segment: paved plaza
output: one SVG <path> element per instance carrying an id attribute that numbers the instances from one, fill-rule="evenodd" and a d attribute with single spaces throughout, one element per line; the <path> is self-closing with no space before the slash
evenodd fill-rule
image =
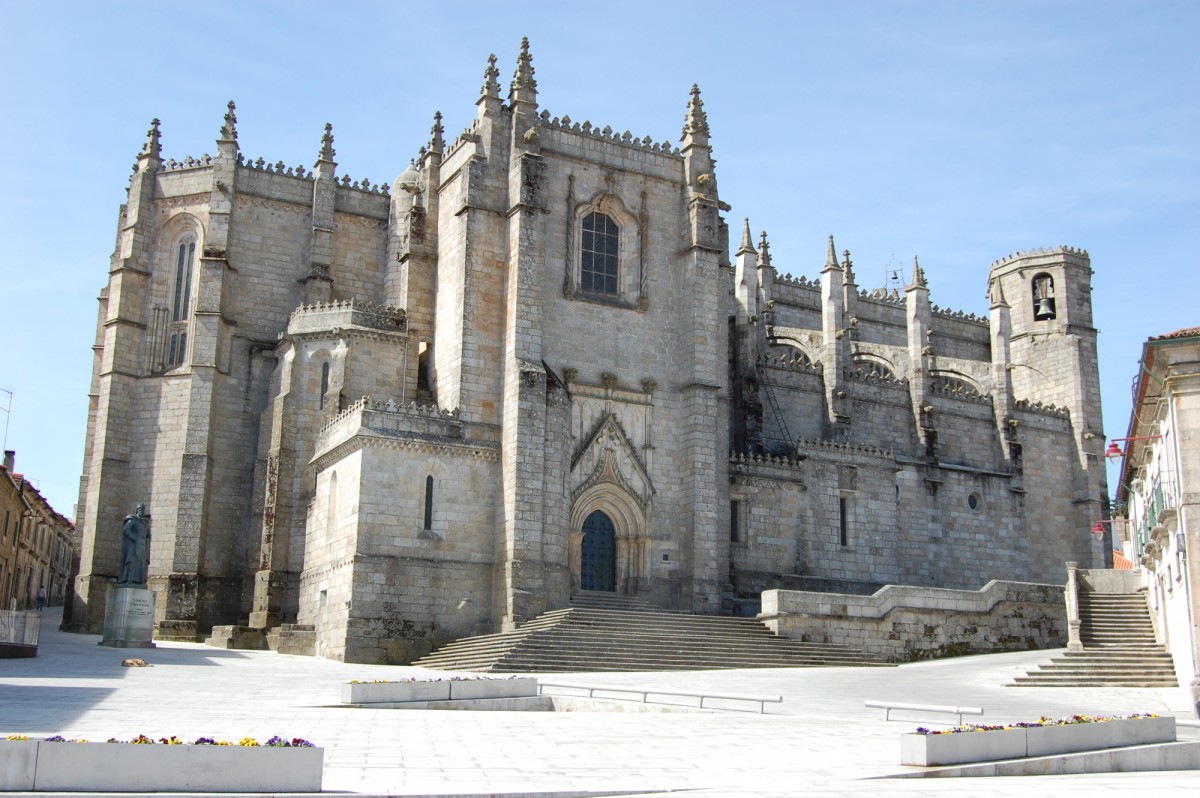
<path id="1" fill-rule="evenodd" d="M 553 674 L 546 680 L 659 687 L 684 691 L 783 695 L 783 704 L 768 705 L 766 716 L 748 712 L 483 712 L 368 709 L 339 707 L 340 686 L 349 681 L 451 675 L 417 668 L 343 664 L 323 659 L 211 648 L 198 644 L 162 643 L 154 650 L 123 650 L 97 646 L 98 636 L 58 633 L 60 610 L 47 610 L 37 658 L 0 660 L 0 734 L 128 739 L 137 735 L 222 738 L 302 736 L 325 748 L 324 789 L 328 792 L 411 796 L 488 795 L 587 796 L 680 793 L 699 796 L 876 795 L 1040 795 L 1152 789 L 1158 794 L 1196 795 L 1200 788 L 1200 771 L 1008 778 L 899 779 L 899 735 L 938 718 L 924 715 L 886 722 L 881 710 L 864 708 L 863 699 L 984 707 L 986 722 L 1010 722 L 1046 716 L 1150 712 L 1189 718 L 1183 689 L 1004 687 L 1016 673 L 1057 653 L 1041 652 L 976 656 L 889 668 L 782 669 L 672 673 Z M 144 656 L 151 668 L 122 668 L 122 658 Z M 1180 739 L 1200 738 L 1195 728 L 1181 728 Z"/>

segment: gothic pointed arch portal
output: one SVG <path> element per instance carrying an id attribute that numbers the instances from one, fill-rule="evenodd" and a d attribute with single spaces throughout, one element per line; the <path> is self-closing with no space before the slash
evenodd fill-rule
<path id="1" fill-rule="evenodd" d="M 612 592 L 616 590 L 616 540 L 615 529 L 612 521 L 602 510 L 595 510 L 583 522 L 583 534 L 581 546 L 580 583 L 581 590 L 588 590 Z"/>

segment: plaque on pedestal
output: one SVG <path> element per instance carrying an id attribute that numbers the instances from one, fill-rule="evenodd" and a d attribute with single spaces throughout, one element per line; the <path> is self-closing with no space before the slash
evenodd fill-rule
<path id="1" fill-rule="evenodd" d="M 153 636 L 154 626 L 154 592 L 146 587 L 130 586 L 120 586 L 109 589 L 102 639 L 100 645 L 122 648 L 154 648 Z"/>

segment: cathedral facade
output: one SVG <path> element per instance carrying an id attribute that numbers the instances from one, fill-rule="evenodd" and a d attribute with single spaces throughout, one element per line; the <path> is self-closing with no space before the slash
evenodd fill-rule
<path id="1" fill-rule="evenodd" d="M 529 48 L 524 44 L 505 100 L 491 58 L 471 127 L 449 142 L 436 116 L 430 140 L 390 187 L 339 176 L 329 126 L 312 169 L 249 160 L 240 153 L 232 102 L 211 159 L 163 160 L 156 119 L 133 173 L 99 313 L 79 520 L 84 542 L 72 616 L 79 629 L 98 630 L 118 568 L 120 520 L 143 501 L 152 519 L 151 575 L 158 637 L 197 640 L 219 624 L 312 626 L 317 655 L 362 662 L 405 662 L 457 637 L 513 628 L 589 589 L 636 595 L 667 609 L 704 613 L 753 613 L 760 590 L 781 587 L 862 593 L 886 583 L 978 588 L 990 578 L 1061 582 L 1064 560 L 1100 568 L 1109 554 L 1088 532 L 1107 507 L 1089 256 L 1070 247 L 1021 253 L 994 262 L 988 274 L 989 317 L 936 309 L 920 265 L 903 291 L 860 291 L 850 257 L 829 243 L 820 279 L 791 278 L 774 267 L 765 234 L 756 243 L 745 223 L 734 259 L 699 91 L 693 86 L 678 147 L 541 111 Z"/>

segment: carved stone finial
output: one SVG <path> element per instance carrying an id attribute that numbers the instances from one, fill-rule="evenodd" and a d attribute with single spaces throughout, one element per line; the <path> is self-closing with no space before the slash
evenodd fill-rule
<path id="1" fill-rule="evenodd" d="M 706 114 L 703 109 L 703 103 L 700 97 L 700 90 L 697 84 L 693 84 L 689 101 L 683 129 L 683 138 L 686 139 L 689 135 L 706 137 L 710 134 Z"/>
<path id="2" fill-rule="evenodd" d="M 220 133 L 222 140 L 235 141 L 237 140 L 235 105 L 234 101 L 230 100 L 227 105 L 227 111 L 224 117 L 224 123 L 221 129 Z"/>
<path id="3" fill-rule="evenodd" d="M 617 388 L 618 380 L 616 374 L 606 372 L 601 374 L 601 381 L 605 388 L 611 390 Z"/>
<path id="4" fill-rule="evenodd" d="M 769 250 L 769 245 L 767 233 L 764 229 L 761 233 L 759 246 L 760 262 L 760 267 L 769 267 L 771 264 L 771 258 Z"/>
<path id="5" fill-rule="evenodd" d="M 444 145 L 444 128 L 442 124 L 442 114 L 438 110 L 434 115 L 434 123 L 431 129 L 431 140 L 429 146 L 429 151 L 439 153 L 443 151 Z"/>
<path id="6" fill-rule="evenodd" d="M 496 65 L 497 60 L 495 53 L 489 55 L 487 67 L 484 74 L 485 82 L 481 90 L 481 98 L 499 98 L 500 87 L 498 81 L 500 73 Z"/>
<path id="7" fill-rule="evenodd" d="M 650 379 L 643 379 L 641 384 L 643 391 L 647 394 L 653 394 L 657 387 L 657 381 Z"/>
<path id="8" fill-rule="evenodd" d="M 845 273 L 845 282 L 852 284 L 854 281 L 853 266 L 848 249 L 844 251 L 844 260 L 842 264 L 842 267 Z"/>
<path id="9" fill-rule="evenodd" d="M 827 260 L 825 264 L 826 268 L 838 268 L 838 263 L 833 235 L 830 235 L 828 241 Z"/>
<path id="10" fill-rule="evenodd" d="M 536 104 L 536 95 L 537 83 L 534 77 L 534 70 L 527 37 L 523 37 L 520 51 L 510 90 L 510 100 L 530 102 Z"/>
<path id="11" fill-rule="evenodd" d="M 738 256 L 745 254 L 758 254 L 753 246 L 749 222 L 748 217 L 744 219 L 744 224 L 741 245 L 736 254 Z"/>
<path id="12" fill-rule="evenodd" d="M 334 138 L 332 132 L 332 123 L 326 123 L 321 142 L 320 160 L 325 161 L 332 161 L 336 153 L 333 147 Z"/>
<path id="13" fill-rule="evenodd" d="M 151 126 L 147 133 L 147 138 L 140 156 L 157 158 L 161 158 L 161 154 L 160 131 L 159 130 L 160 120 L 156 118 L 151 121 Z"/>

